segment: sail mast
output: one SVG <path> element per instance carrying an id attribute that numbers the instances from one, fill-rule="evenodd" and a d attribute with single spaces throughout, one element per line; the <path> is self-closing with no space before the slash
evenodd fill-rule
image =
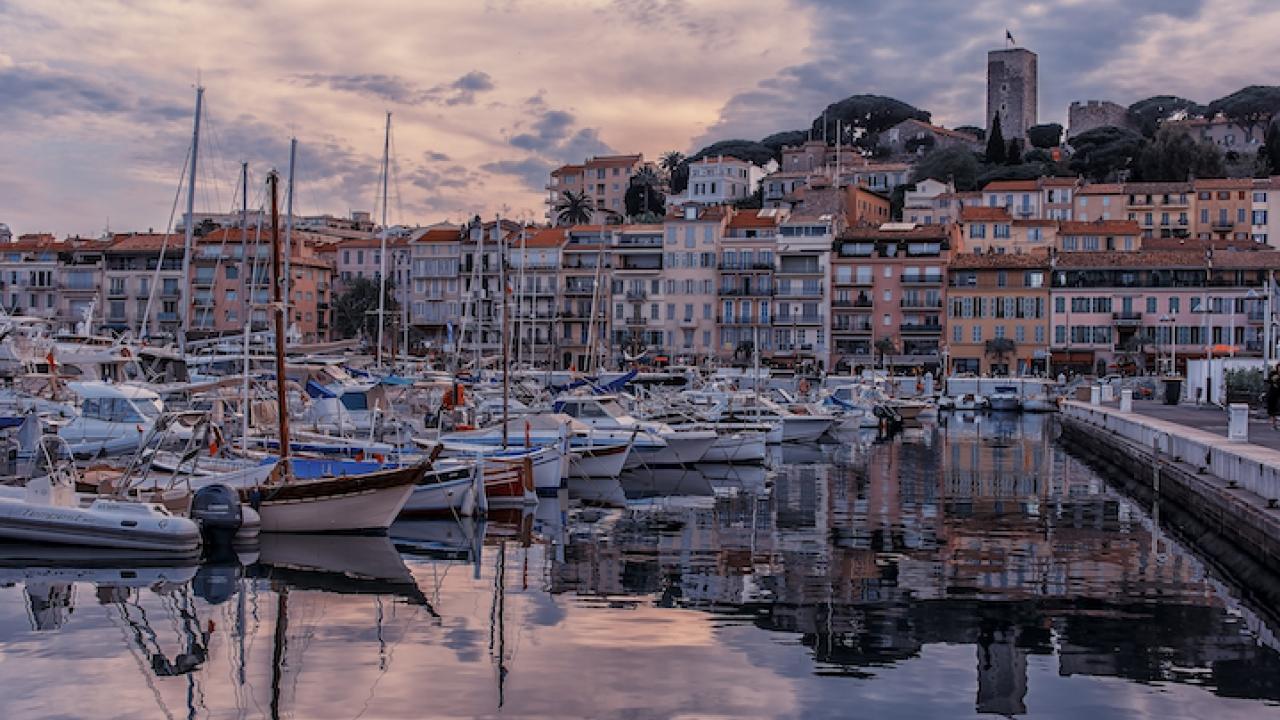
<path id="1" fill-rule="evenodd" d="M 271 198 L 272 288 L 273 300 L 272 304 L 275 321 L 274 334 L 278 424 L 279 431 L 280 461 L 285 464 L 285 470 L 287 475 L 290 449 L 287 380 L 285 373 L 285 337 L 286 321 L 284 313 L 282 286 L 282 255 L 280 241 L 278 209 L 278 174 L 273 170 L 268 176 Z"/>
<path id="2" fill-rule="evenodd" d="M 194 239 L 194 201 L 196 185 L 200 125 L 204 87 L 197 86 L 191 155 L 188 180 L 186 218 L 184 224 L 184 252 L 182 262 L 182 298 L 184 307 L 182 313 L 183 321 L 178 331 L 179 353 L 186 356 L 187 331 L 189 324 L 191 303 L 188 294 L 191 283 L 190 270 Z M 150 298 L 146 311 L 150 312 Z"/>
<path id="3" fill-rule="evenodd" d="M 241 411 L 242 418 L 241 427 L 241 451 L 247 453 L 250 418 L 250 356 L 251 302 L 252 284 L 245 271 L 249 248 L 247 237 L 247 201 L 248 163 L 242 162 L 242 202 L 241 245 L 242 245 L 240 274 L 241 304 L 243 311 L 243 365 Z M 261 218 L 259 213 L 259 224 Z"/>
<path id="4" fill-rule="evenodd" d="M 507 249 L 506 238 L 501 225 L 501 214 L 496 217 L 495 225 L 498 235 L 499 292 L 501 293 L 501 317 L 499 329 L 501 340 L 503 376 L 503 412 L 502 441 L 504 450 L 508 445 L 508 437 L 510 374 L 508 326 L 508 296 L 506 264 Z"/>
<path id="5" fill-rule="evenodd" d="M 378 326 L 376 362 L 380 369 L 383 365 L 383 348 L 385 321 L 385 298 L 387 277 L 387 225 L 388 211 L 387 207 L 389 164 L 389 139 L 391 124 L 391 113 L 387 111 L 384 139 L 382 190 L 382 203 L 380 245 L 380 258 L 378 310 Z"/>
<path id="6" fill-rule="evenodd" d="M 292 250 L 293 209 L 297 138 L 291 138 L 289 164 L 286 191 L 286 211 L 284 245 L 284 285 L 283 289 L 286 319 L 290 316 L 289 307 L 291 299 L 291 284 L 290 261 Z"/>

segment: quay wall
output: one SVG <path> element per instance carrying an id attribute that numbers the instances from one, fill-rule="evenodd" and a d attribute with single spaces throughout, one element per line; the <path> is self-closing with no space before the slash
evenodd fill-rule
<path id="1" fill-rule="evenodd" d="M 1130 475 L 1137 484 L 1150 488 L 1155 497 L 1172 503 L 1196 519 L 1197 524 L 1229 541 L 1235 548 L 1272 571 L 1280 567 L 1280 452 L 1259 446 L 1229 441 L 1213 433 L 1112 408 L 1075 401 L 1064 402 L 1059 418 L 1064 442 L 1086 456 L 1093 455 Z"/>

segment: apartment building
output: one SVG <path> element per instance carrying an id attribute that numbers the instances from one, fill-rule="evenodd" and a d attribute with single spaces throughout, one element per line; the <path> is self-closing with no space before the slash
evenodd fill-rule
<path id="1" fill-rule="evenodd" d="M 955 192 L 954 183 L 927 178 L 916 183 L 914 187 L 904 193 L 902 218 L 905 222 L 928 225 L 933 224 L 944 224 L 955 221 L 958 209 L 953 202 L 952 196 Z"/>
<path id="2" fill-rule="evenodd" d="M 105 250 L 110 244 L 110 238 L 94 239 L 68 238 L 63 243 L 58 255 L 58 265 L 56 283 L 58 294 L 57 316 L 65 330 L 74 331 L 79 323 L 87 320 L 91 329 L 96 329 L 97 325 L 106 315 L 105 298 L 103 291 L 103 280 L 105 268 Z"/>
<path id="3" fill-rule="evenodd" d="M 558 224 L 555 207 L 566 191 L 585 192 L 595 205 L 591 223 L 604 223 L 611 217 L 622 217 L 625 213 L 625 195 L 631 177 L 646 164 L 642 154 L 591 156 L 583 164 L 565 165 L 551 171 L 546 189 L 548 193 L 546 217 L 550 225 Z"/>
<path id="4" fill-rule="evenodd" d="M 183 276 L 184 238 L 180 235 L 149 234 L 115 234 L 105 251 L 105 273 L 103 279 L 106 298 L 106 314 L 104 324 L 108 329 L 132 332 L 135 336 L 169 338 L 176 338 L 185 313 L 184 290 L 187 285 Z"/>
<path id="5" fill-rule="evenodd" d="M 7 313 L 54 319 L 58 313 L 57 290 L 55 280 L 58 270 L 58 253 L 64 245 L 51 234 L 25 234 L 4 245 L 0 257 L 0 294 L 3 298 Z"/>
<path id="6" fill-rule="evenodd" d="M 272 301 L 272 254 L 269 237 L 252 229 L 245 232 L 238 228 L 221 228 L 197 237 L 190 269 L 190 306 L 184 310 L 190 337 L 209 337 L 243 332 L 247 323 L 251 330 L 272 329 L 269 305 Z M 288 256 L 288 326 L 290 337 L 298 342 L 313 343 L 328 341 L 331 325 L 331 291 L 332 263 L 317 250 L 315 242 L 294 234 Z M 164 298 L 169 287 L 160 292 Z"/>
<path id="7" fill-rule="evenodd" d="M 511 329 L 514 345 L 510 350 L 513 361 L 522 365 L 533 364 L 538 367 L 547 367 L 556 362 L 558 300 L 557 295 L 563 247 L 567 232 L 562 228 L 525 228 L 509 247 L 508 264 L 513 295 L 512 302 Z"/>
<path id="8" fill-rule="evenodd" d="M 481 356 L 493 355 L 500 351 L 503 332 L 507 332 L 501 315 L 503 284 L 504 276 L 509 282 L 510 276 L 506 261 L 510 249 L 525 227 L 514 221 L 507 220 L 483 222 L 476 216 L 463 230 L 459 250 L 459 297 L 461 317 L 458 322 L 460 328 L 455 336 L 461 344 L 460 350 Z"/>
<path id="9" fill-rule="evenodd" d="M 666 330 L 669 350 L 685 362 L 700 362 L 717 354 L 717 323 L 716 319 L 717 285 L 719 281 L 718 254 L 724 232 L 732 213 L 732 209 L 722 206 L 703 206 L 687 204 L 670 208 L 664 224 L 664 290 L 668 290 L 663 317 L 672 318 Z"/>
<path id="10" fill-rule="evenodd" d="M 1144 238 L 1183 238 L 1190 237 L 1192 232 L 1191 220 L 1193 208 L 1194 194 L 1190 183 L 1171 182 L 1125 183 L 1124 190 L 1126 197 L 1126 218 L 1139 224 Z"/>
<path id="11" fill-rule="evenodd" d="M 654 360 L 669 353 L 666 332 L 675 332 L 675 282 L 667 277 L 664 248 L 664 226 L 660 224 L 617 226 L 611 233 L 612 267 L 609 274 L 613 304 L 613 349 L 634 357 L 646 353 Z M 664 278 L 668 279 L 671 293 L 665 293 Z"/>
<path id="12" fill-rule="evenodd" d="M 947 292 L 946 345 L 950 372 L 997 376 L 1044 373 L 1050 353 L 1049 335 L 1050 317 L 1050 252 L 1043 246 L 1030 252 L 997 254 L 960 253 L 952 256 L 948 273 Z"/>
<path id="13" fill-rule="evenodd" d="M 612 231 L 602 224 L 567 227 L 565 241 L 561 251 L 560 273 L 558 279 L 559 295 L 559 368 L 584 371 L 594 367 L 608 355 L 606 349 L 611 329 L 609 308 L 612 301 L 610 289 Z"/>
<path id="14" fill-rule="evenodd" d="M 1041 219 L 1070 221 L 1074 219 L 1074 202 L 1075 194 L 1081 186 L 1081 182 L 1078 178 L 1070 177 L 1042 177 L 1037 181 L 1040 194 Z"/>
<path id="15" fill-rule="evenodd" d="M 426 350 L 452 352 L 461 315 L 460 282 L 462 227 L 443 224 L 428 228 L 410 238 L 407 243 L 410 262 L 410 281 L 402 287 L 402 293 L 407 291 L 408 297 L 400 301 L 407 302 L 412 330 L 411 340 Z"/>
<path id="16" fill-rule="evenodd" d="M 326 243 L 322 251 L 331 260 L 335 270 L 334 282 L 339 293 L 345 292 L 355 279 L 379 280 L 383 268 L 382 259 L 383 240 L 376 236 L 345 239 L 335 242 Z M 394 288 L 402 288 L 409 277 L 410 250 L 408 237 L 389 237 L 385 240 L 388 255 L 386 269 Z M 257 238 L 257 233 L 251 229 L 250 235 Z M 266 237 L 265 230 L 261 237 Z"/>
<path id="17" fill-rule="evenodd" d="M 1192 230 L 1193 236 L 1201 240 L 1216 239 L 1220 240 L 1231 239 L 1237 240 L 1250 239 L 1253 234 L 1253 195 L 1254 181 L 1250 179 L 1197 179 L 1191 184 L 1195 199 L 1194 220 Z"/>
<path id="18" fill-rule="evenodd" d="M 846 226 L 845 205 L 848 197 L 838 188 L 814 187 L 806 190 L 802 198 L 778 227 L 774 274 L 773 341 L 769 355 L 774 365 L 797 367 L 806 364 L 824 368 L 830 364 L 830 263 L 834 240 Z"/>
<path id="19" fill-rule="evenodd" d="M 938 225 L 923 226 L 896 222 L 879 227 L 852 226 L 843 230 L 833 244 L 832 281 L 836 293 L 831 307 L 840 315 L 835 350 L 829 358 L 834 367 L 856 368 L 876 362 L 899 368 L 938 370 L 942 360 L 946 276 L 953 243 L 952 228 Z"/>
<path id="20" fill-rule="evenodd" d="M 1124 185 L 1116 183 L 1085 184 L 1073 193 L 1073 220 L 1081 222 L 1100 220 L 1123 220 L 1127 218 L 1127 211 L 1126 207 L 1128 200 Z"/>
<path id="21" fill-rule="evenodd" d="M 771 317 L 773 298 L 775 255 L 779 225 L 786 216 L 785 209 L 737 210 L 729 220 L 720 243 L 717 288 L 718 303 L 716 320 L 719 327 L 717 354 L 721 361 L 745 364 L 751 361 L 750 351 L 757 350 L 763 353 L 772 349 L 773 336 Z"/>
<path id="22" fill-rule="evenodd" d="M 1090 222 L 1063 222 L 1058 224 L 1056 242 L 1054 246 L 1057 252 L 1062 253 L 1107 251 L 1131 252 L 1141 249 L 1145 232 L 1135 221 L 1106 221 L 1098 220 Z"/>
<path id="23" fill-rule="evenodd" d="M 1018 254 L 1029 252 L 1044 251 L 1056 245 L 1059 221 L 1040 219 L 1013 219 L 1004 207 L 971 206 L 962 208 L 960 214 L 957 250 L 967 253 Z"/>
<path id="24" fill-rule="evenodd" d="M 733 203 L 749 197 L 755 192 L 765 174 L 763 169 L 750 162 L 729 156 L 703 157 L 689 164 L 689 176 L 686 191 L 678 198 L 673 199 L 676 204 L 689 202 L 707 205 Z"/>
<path id="25" fill-rule="evenodd" d="M 1171 367 L 1184 368 L 1186 360 L 1213 355 L 1261 355 L 1265 331 L 1263 302 L 1259 297 L 1265 286 L 1267 273 L 1280 266 L 1280 253 L 1255 246 L 1245 250 L 1224 249 L 1210 254 L 1203 249 L 1145 249 L 1141 252 L 1084 252 L 1060 254 L 1055 261 L 1052 280 L 1053 371 L 1062 369 L 1101 374 L 1115 370 L 1152 370 Z"/>
<path id="26" fill-rule="evenodd" d="M 1042 209 L 1043 198 L 1038 180 L 1005 180 L 989 182 L 982 190 L 982 205 L 989 208 L 1003 208 L 1012 217 L 1020 219 L 1043 218 Z"/>

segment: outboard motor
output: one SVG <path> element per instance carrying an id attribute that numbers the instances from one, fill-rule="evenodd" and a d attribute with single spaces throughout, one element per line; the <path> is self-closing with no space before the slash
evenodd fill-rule
<path id="1" fill-rule="evenodd" d="M 233 488 L 223 484 L 214 484 L 203 487 L 196 491 L 191 504 L 190 517 L 200 525 L 206 545 L 211 548 L 228 548 L 244 522 L 244 515 L 238 494 Z"/>

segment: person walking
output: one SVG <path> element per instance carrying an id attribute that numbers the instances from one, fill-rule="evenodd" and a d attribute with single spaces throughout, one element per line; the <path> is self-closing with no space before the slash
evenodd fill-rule
<path id="1" fill-rule="evenodd" d="M 1266 382 L 1266 407 L 1273 429 L 1280 429 L 1280 365 L 1272 367 Z"/>

